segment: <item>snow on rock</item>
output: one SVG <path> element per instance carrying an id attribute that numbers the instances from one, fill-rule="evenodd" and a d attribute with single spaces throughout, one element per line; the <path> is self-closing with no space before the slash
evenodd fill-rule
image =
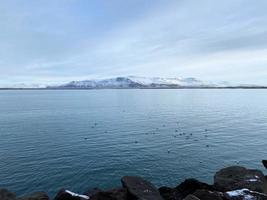
<path id="1" fill-rule="evenodd" d="M 232 198 L 235 197 L 243 197 L 244 199 L 245 200 L 253 200 L 256 198 L 248 193 L 250 191 L 247 189 L 240 189 L 242 190 L 238 190 L 226 192 L 227 195 Z"/>
<path id="2" fill-rule="evenodd" d="M 230 200 L 265 200 L 267 199 L 267 195 L 263 193 L 261 193 L 244 188 L 244 189 L 229 191 L 225 193 L 225 197 Z"/>
<path id="3" fill-rule="evenodd" d="M 82 195 L 69 191 L 70 190 L 66 190 L 64 191 L 74 197 L 79 197 L 85 199 L 90 199 L 90 197 L 86 195 Z"/>

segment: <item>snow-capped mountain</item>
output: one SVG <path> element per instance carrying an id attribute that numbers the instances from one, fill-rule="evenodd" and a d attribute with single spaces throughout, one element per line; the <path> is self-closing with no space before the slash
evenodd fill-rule
<path id="1" fill-rule="evenodd" d="M 194 78 L 172 78 L 150 77 L 126 76 L 128 77 L 120 77 L 105 79 L 86 80 L 80 81 L 73 81 L 59 86 L 53 87 L 56 88 L 172 88 L 195 87 L 218 87 L 219 85 L 202 81 Z"/>

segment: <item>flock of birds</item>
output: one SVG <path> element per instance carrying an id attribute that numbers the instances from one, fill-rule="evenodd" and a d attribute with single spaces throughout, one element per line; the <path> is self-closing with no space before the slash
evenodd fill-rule
<path id="1" fill-rule="evenodd" d="M 174 134 L 172 134 L 172 137 L 176 138 L 179 137 L 184 137 L 185 140 L 193 140 L 195 142 L 199 141 L 199 137 L 195 138 L 193 133 L 189 133 L 183 132 L 179 126 L 179 122 L 177 120 L 176 124 L 177 126 L 174 130 Z M 155 135 L 159 133 L 160 133 L 160 127 L 159 129 L 158 127 L 150 132 L 148 132 L 144 133 L 147 135 L 152 134 L 150 135 Z M 207 138 L 208 136 L 209 129 L 205 129 L 204 128 L 203 133 L 204 138 Z M 97 124 L 96 122 L 92 124 L 91 129 L 93 129 L 97 127 L 98 126 L 98 122 Z M 205 147 L 208 148 L 211 146 L 208 144 L 206 144 Z M 136 144 L 140 143 L 136 140 L 133 142 Z M 84 137 L 84 140 L 88 140 L 89 139 L 88 137 Z M 164 128 L 167 126 L 164 124 L 161 126 Z M 168 150 L 168 153 L 171 153 L 171 150 Z M 109 131 L 104 131 L 104 133 L 107 133 Z M 122 111 L 125 112 L 125 110 Z"/>
<path id="2" fill-rule="evenodd" d="M 187 133 L 183 132 L 179 126 L 179 122 L 176 122 L 178 127 L 174 130 L 174 133 L 176 133 L 171 136 L 175 138 L 180 137 L 184 137 L 185 140 L 189 140 L 191 139 L 195 142 L 199 141 L 199 139 L 197 138 L 194 139 L 193 137 L 193 133 Z M 208 129 L 204 129 L 204 137 L 207 138 L 208 136 L 209 129 L 208 131 Z M 151 133 L 152 135 L 157 134 L 155 133 L 161 129 L 157 128 L 156 127 L 156 131 L 154 131 Z M 205 147 L 210 147 L 209 143 L 208 145 L 207 143 Z M 163 123 L 162 127 L 166 127 L 165 123 L 164 125 Z M 168 154 L 169 153 L 172 151 L 168 150 Z M 144 133 L 148 135 L 150 133 Z M 137 141 L 136 142 L 137 144 Z"/>

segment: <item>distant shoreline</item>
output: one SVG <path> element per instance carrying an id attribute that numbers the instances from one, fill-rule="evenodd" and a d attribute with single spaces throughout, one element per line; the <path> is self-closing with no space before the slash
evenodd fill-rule
<path id="1" fill-rule="evenodd" d="M 131 90 L 136 89 L 134 90 L 141 89 L 139 90 L 153 89 L 157 90 L 158 89 L 170 89 L 174 90 L 185 89 L 267 89 L 267 86 L 263 86 L 261 87 L 166 87 L 156 88 L 152 87 L 134 88 L 97 88 L 0 88 L 0 90 L 113 90 L 111 89 L 122 90 L 129 89 Z"/>

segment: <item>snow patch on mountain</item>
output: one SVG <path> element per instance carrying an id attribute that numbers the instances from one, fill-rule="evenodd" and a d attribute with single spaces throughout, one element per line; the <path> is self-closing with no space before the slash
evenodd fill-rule
<path id="1" fill-rule="evenodd" d="M 197 79 L 193 78 L 184 78 L 186 79 L 178 78 L 166 78 L 156 77 L 148 78 L 150 77 L 145 77 L 129 76 L 128 78 L 137 83 L 144 85 L 150 85 L 154 84 L 163 85 L 170 85 L 187 86 L 197 86 L 204 85 L 205 83 Z"/>

